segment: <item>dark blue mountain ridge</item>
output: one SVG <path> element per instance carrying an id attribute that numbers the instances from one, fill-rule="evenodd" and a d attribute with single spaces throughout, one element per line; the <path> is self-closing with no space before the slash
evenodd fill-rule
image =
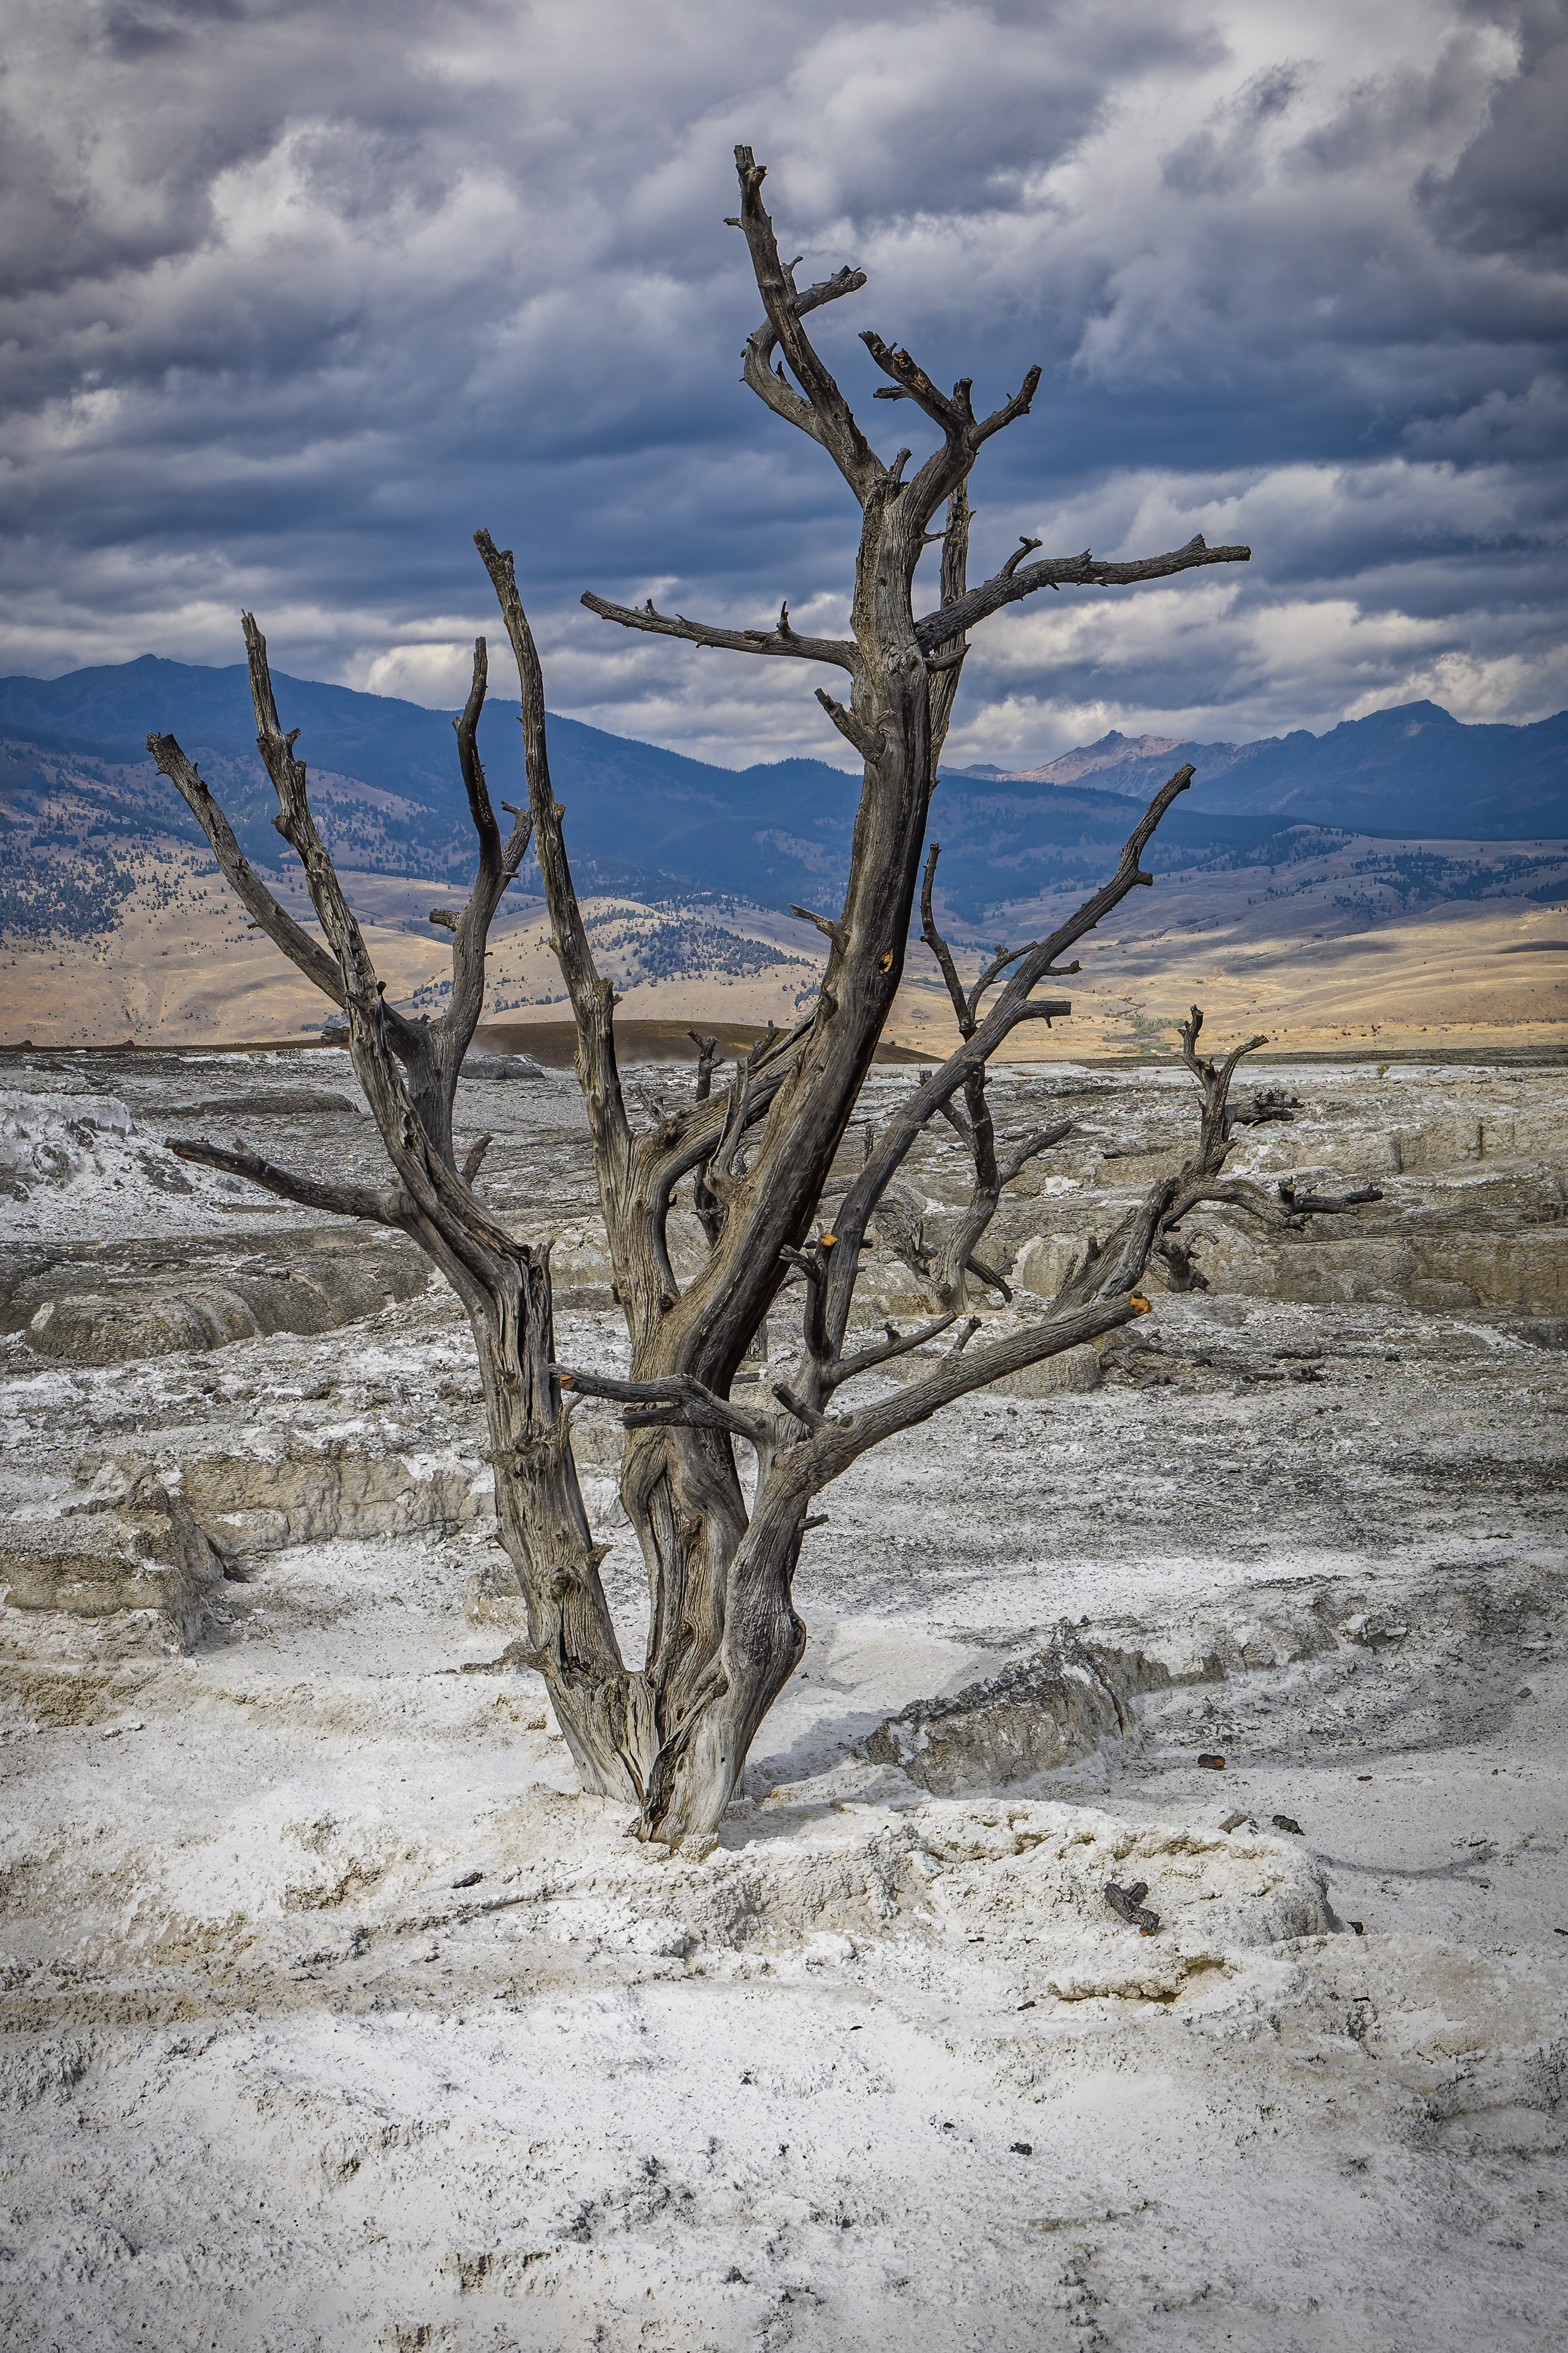
<path id="1" fill-rule="evenodd" d="M 569 809 L 569 845 L 584 881 L 607 887 L 722 890 L 777 902 L 781 892 L 765 888 L 774 869 L 789 871 L 784 900 L 810 868 L 796 857 L 758 847 L 757 825 L 780 817 L 822 839 L 831 871 L 847 856 L 858 778 L 821 763 L 796 759 L 735 773 L 557 716 L 551 718 L 550 747 L 554 790 Z M 0 732 L 48 750 L 94 755 L 137 773 L 117 788 L 134 826 L 194 836 L 195 825 L 144 750 L 149 731 L 173 733 L 217 789 L 247 855 L 267 865 L 279 856 L 271 792 L 258 756 L 246 667 L 206 668 L 145 656 L 125 664 L 82 670 L 54 681 L 0 678 Z M 350 784 L 397 803 L 378 812 L 379 849 L 397 871 L 459 874 L 472 861 L 473 839 L 458 771 L 450 712 L 279 673 L 274 681 L 286 725 L 301 729 L 300 750 L 311 767 L 314 800 L 329 811 Z M 489 700 L 480 726 L 480 748 L 495 800 L 524 798 L 517 701 Z"/>
<path id="2" fill-rule="evenodd" d="M 1096 881 L 1129 828 L 1129 796 L 1146 796 L 1186 759 L 1199 769 L 1194 790 L 1167 818 L 1152 853 L 1156 871 L 1216 857 L 1258 859 L 1305 825 L 1403 836 L 1487 839 L 1568 837 L 1568 712 L 1530 727 L 1467 726 L 1428 702 L 1344 723 L 1319 738 L 1305 731 L 1249 744 L 1183 744 L 1144 756 L 1142 744 L 1106 738 L 1083 782 L 946 771 L 932 811 L 945 902 L 964 917 L 1056 885 Z M 580 885 L 653 895 L 727 892 L 767 905 L 825 904 L 846 873 L 859 778 L 824 762 L 798 757 L 732 771 L 557 716 L 550 722 L 551 770 Z M 192 666 L 150 656 L 50 680 L 0 678 L 0 736 L 12 739 L 0 782 L 0 819 L 14 835 L 27 800 L 26 747 L 113 769 L 97 786 L 104 831 L 122 840 L 144 833 L 195 835 L 194 822 L 143 750 L 148 730 L 174 733 L 218 791 L 248 855 L 264 866 L 279 860 L 271 790 L 257 755 L 246 668 Z M 474 855 L 449 712 L 280 673 L 275 681 L 286 726 L 298 726 L 327 836 L 344 866 L 461 880 Z M 488 702 L 479 736 L 494 800 L 522 798 L 516 702 Z"/>
<path id="3" fill-rule="evenodd" d="M 731 771 L 556 716 L 549 728 L 552 785 L 567 809 L 566 834 L 580 887 L 646 893 L 728 892 L 772 906 L 824 902 L 845 881 L 859 777 L 803 757 Z M 143 749 L 148 730 L 174 733 L 216 791 L 248 856 L 264 868 L 279 859 L 271 789 L 257 754 L 246 668 L 209 669 L 146 657 L 50 681 L 0 679 L 0 734 L 113 767 L 99 786 L 98 822 L 121 842 L 151 831 L 197 839 L 195 825 Z M 300 749 L 311 765 L 312 799 L 331 849 L 342 865 L 460 880 L 472 867 L 473 848 L 448 712 L 280 674 L 274 680 L 286 724 L 301 728 Z M 1076 789 L 1046 794 L 963 781 L 942 788 L 942 897 L 962 916 L 1057 882 L 1094 881 L 1128 829 L 1127 802 L 1119 793 Z M 1181 807 L 1163 827 L 1155 863 L 1168 866 L 1256 841 L 1279 829 L 1272 818 L 1199 817 Z M 494 799 L 522 797 L 517 702 L 487 702 L 479 739 Z M 0 783 L 16 815 L 26 796 Z M 13 756 L 3 774 L 23 773 Z"/>
<path id="4" fill-rule="evenodd" d="M 1465 723 L 1427 700 L 1345 721 L 1318 738 L 1306 730 L 1246 744 L 1183 742 L 1152 754 L 1114 733 L 1026 776 L 988 768 L 982 772 L 992 785 L 1053 785 L 1052 768 L 1079 766 L 1092 754 L 1092 783 L 1101 790 L 1144 797 L 1177 765 L 1190 761 L 1198 771 L 1190 805 L 1216 812 L 1273 816 L 1375 833 L 1472 839 L 1560 839 L 1568 834 L 1568 711 L 1530 724 Z"/>

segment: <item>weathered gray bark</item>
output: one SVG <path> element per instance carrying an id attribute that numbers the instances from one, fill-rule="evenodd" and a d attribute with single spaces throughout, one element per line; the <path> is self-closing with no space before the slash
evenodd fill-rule
<path id="1" fill-rule="evenodd" d="M 973 1319 L 939 1368 L 856 1413 L 831 1409 L 842 1386 L 952 1324 L 974 1283 L 1001 1285 L 975 1253 L 1006 1183 L 1062 1133 L 1052 1129 L 999 1149 L 985 1101 L 985 1065 L 1021 1022 L 1071 1008 L 1035 994 L 1071 946 L 1149 877 L 1141 853 L 1193 770 L 1173 776 L 1133 829 L 1113 878 L 1052 936 L 999 959 L 967 995 L 935 926 L 929 862 L 923 924 L 952 993 L 961 1041 L 875 1135 L 827 1229 L 813 1225 L 903 972 L 935 776 L 973 626 L 1037 587 L 1140 582 L 1248 554 L 1202 543 L 1126 565 L 1077 556 L 1026 565 L 1027 540 L 991 581 L 968 589 L 968 476 L 984 442 L 1027 412 L 1040 372 L 990 416 L 976 417 L 966 380 L 944 396 L 907 353 L 862 338 L 889 383 L 877 396 L 914 401 L 941 441 L 909 480 L 907 448 L 888 464 L 874 452 L 803 327 L 806 315 L 865 284 L 857 270 L 798 291 L 760 199 L 763 169 L 737 149 L 742 230 L 765 316 L 745 347 L 743 379 L 766 405 L 827 451 L 862 512 L 849 638 L 802 638 L 784 608 L 771 631 L 732 630 L 584 597 L 594 610 L 626 627 L 696 644 L 828 665 L 849 677 L 848 703 L 818 698 L 865 765 L 843 907 L 821 922 L 831 945 L 818 1003 L 796 1031 L 765 1040 L 714 1094 L 712 1042 L 701 1040 L 696 1099 L 638 1130 L 628 1114 L 616 1060 L 613 989 L 596 970 L 575 897 L 548 764 L 542 675 L 509 554 L 476 533 L 519 670 L 528 805 L 503 847 L 475 744 L 488 668 L 481 639 L 458 747 L 480 855 L 474 893 L 453 920 L 453 1004 L 437 1024 L 413 1023 L 388 1005 L 308 808 L 305 769 L 280 729 L 260 634 L 246 617 L 259 745 L 279 800 L 279 828 L 302 862 L 326 947 L 293 923 L 247 864 L 224 818 L 172 735 L 148 739 L 256 921 L 348 1017 L 351 1051 L 397 1180 L 387 1191 L 324 1186 L 195 1139 L 176 1147 L 294 1198 L 397 1226 L 419 1241 L 464 1301 L 479 1356 L 494 1461 L 499 1530 L 528 1603 L 531 1649 L 586 1787 L 636 1803 L 639 1836 L 699 1847 L 712 1838 L 756 1730 L 805 1645 L 791 1589 L 812 1500 L 862 1452 L 972 1389 L 1111 1330 L 1146 1308 L 1134 1287 L 1152 1249 L 1219 1173 L 1230 1073 L 1194 1061 L 1205 1103 L 1199 1155 L 1037 1324 L 965 1352 Z M 577 1032 L 577 1065 L 630 1361 L 626 1379 L 599 1379 L 555 1364 L 547 1250 L 520 1243 L 487 1212 L 452 1156 L 452 1092 L 482 1003 L 487 931 L 532 838 Z M 973 1197 L 926 1267 L 940 1314 L 923 1331 L 845 1353 L 858 1271 L 874 1220 L 897 1225 L 897 1171 L 925 1124 L 942 1114 L 965 1136 L 975 1164 Z M 645 1555 L 650 1598 L 647 1652 L 640 1667 L 621 1659 L 572 1459 L 572 1392 L 617 1398 L 628 1424 L 620 1496 Z M 802 1304 L 801 1369 L 757 1404 L 731 1399 L 731 1388 L 786 1280 Z M 666 1232 L 676 1187 L 688 1178 L 710 1249 L 685 1287 L 674 1279 Z M 941 606 L 917 621 L 913 586 L 925 546 L 942 541 Z M 737 1440 L 754 1450 L 758 1478 L 749 1510 L 737 1468 Z"/>

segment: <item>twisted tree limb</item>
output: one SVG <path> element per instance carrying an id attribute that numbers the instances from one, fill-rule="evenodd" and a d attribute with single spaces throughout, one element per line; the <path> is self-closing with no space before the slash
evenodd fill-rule
<path id="1" fill-rule="evenodd" d="M 169 1137 L 166 1147 L 183 1160 L 239 1176 L 263 1189 L 308 1208 L 374 1223 L 405 1232 L 412 1230 L 416 1215 L 415 1203 L 406 1193 L 326 1181 L 284 1168 L 243 1147 L 225 1148 L 207 1139 Z"/>
<path id="2" fill-rule="evenodd" d="M 787 626 L 787 606 L 784 609 L 785 625 L 768 632 L 729 628 L 657 613 L 650 601 L 642 607 L 623 607 L 585 590 L 580 603 L 599 617 L 633 630 L 674 638 L 699 646 L 765 657 L 830 663 L 854 674 L 859 660 L 854 642 L 805 637 Z"/>
<path id="3" fill-rule="evenodd" d="M 1120 562 L 1097 561 L 1088 551 L 1077 556 L 1045 559 L 1032 565 L 1005 568 L 959 599 L 955 608 L 931 613 L 914 624 L 918 641 L 932 651 L 956 629 L 971 629 L 996 612 L 1046 586 L 1110 586 L 1140 585 L 1209 565 L 1250 561 L 1251 548 L 1238 544 L 1209 548 L 1201 533 L 1178 550 L 1150 557 Z"/>

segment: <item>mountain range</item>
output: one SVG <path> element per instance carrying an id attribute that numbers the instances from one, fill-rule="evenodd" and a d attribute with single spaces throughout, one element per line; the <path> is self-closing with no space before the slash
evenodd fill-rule
<path id="1" fill-rule="evenodd" d="M 1471 839 L 1557 839 L 1568 832 L 1568 711 L 1530 725 L 1465 724 L 1428 700 L 1342 723 L 1319 738 L 1305 730 L 1245 744 L 1204 743 L 1147 734 L 1130 739 L 1115 732 L 1032 769 L 1005 771 L 992 765 L 972 766 L 965 776 L 993 785 L 1079 786 L 1092 776 L 1094 788 L 1146 798 L 1175 766 L 1190 762 L 1198 771 L 1191 802 L 1208 811 L 1285 817 L 1364 832 Z"/>
<path id="2" fill-rule="evenodd" d="M 1342 723 L 1320 738 L 1304 732 L 1247 744 L 1205 744 L 1114 734 L 1026 773 L 945 770 L 933 811 L 944 902 L 961 918 L 1100 874 L 1130 827 L 1129 797 L 1143 797 L 1187 760 L 1199 771 L 1194 789 L 1165 819 L 1150 860 L 1157 870 L 1300 854 L 1302 826 L 1394 836 L 1500 840 L 1568 837 L 1568 712 L 1530 726 L 1466 725 L 1428 702 Z M 174 733 L 224 802 L 248 856 L 266 867 L 279 860 L 271 790 L 257 754 L 246 668 L 207 668 L 150 657 L 53 679 L 0 678 L 0 866 L 37 875 L 39 860 L 98 853 L 155 836 L 195 839 L 195 823 L 144 752 L 148 730 Z M 657 897 L 719 892 L 772 906 L 826 903 L 846 875 L 858 776 L 803 757 L 730 771 L 557 716 L 549 723 L 552 779 L 581 887 Z M 286 726 L 299 726 L 324 836 L 344 867 L 458 881 L 471 868 L 473 851 L 448 712 L 281 674 L 274 679 Z M 481 721 L 480 744 L 495 799 L 522 797 L 516 702 L 493 698 Z"/>

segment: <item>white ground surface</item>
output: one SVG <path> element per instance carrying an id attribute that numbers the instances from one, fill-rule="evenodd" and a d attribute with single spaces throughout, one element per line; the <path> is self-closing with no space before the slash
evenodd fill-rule
<path id="1" fill-rule="evenodd" d="M 1555 2343 L 1568 2308 L 1568 1828 L 1562 1648 L 1563 1357 L 1500 1311 L 1426 1312 L 1392 1294 L 1303 1304 L 1215 1293 L 1159 1301 L 1143 1356 L 1089 1395 L 974 1399 L 832 1490 L 797 1587 L 811 1648 L 762 1736 L 719 1851 L 698 1864 L 637 1848 L 616 1809 L 580 1799 L 534 1676 L 493 1666 L 508 1631 L 463 1614 L 483 1529 L 297 1544 L 247 1565 L 192 1656 L 129 1655 L 113 1632 L 0 1611 L 0 2333 L 17 2348 L 1151 2348 L 1405 2353 Z M 334 1439 L 410 1462 L 481 1444 L 461 1324 L 437 1290 L 363 1326 L 121 1366 L 55 1363 L 5 1342 L 0 1491 L 10 1508 L 52 1509 L 105 1451 L 172 1464 L 215 1445 Z M 1214 1680 L 1177 1683 L 1127 1744 L 1028 1788 L 938 1799 L 851 1750 L 889 1712 L 1026 1655 L 1063 1617 Z M 109 1116 L 79 1162 L 6 1207 L 18 1240 L 47 1240 L 66 1185 L 103 1232 L 222 1233 L 249 1250 L 308 1222 L 132 1183 L 141 1142 Z M 600 1435 L 588 1431 L 587 1489 L 627 1647 L 638 1641 L 638 1575 Z M 1301 1082 L 1355 1174 L 1385 1119 L 1372 1071 Z M 563 1098 L 509 1092 L 498 1166 L 545 1130 L 560 1185 L 571 1175 Z M 615 1324 L 589 1300 L 563 1314 L 563 1353 L 608 1357 Z M 1145 1879 L 1163 1927 L 1142 1939 L 1103 1903 L 1104 1881 Z M 1406 1128 L 1454 1123 L 1455 1080 L 1405 1084 Z M 1164 1117 L 1165 1087 L 1125 1081 L 1126 1143 Z M 1532 1080 L 1534 1168 L 1563 1080 Z"/>

